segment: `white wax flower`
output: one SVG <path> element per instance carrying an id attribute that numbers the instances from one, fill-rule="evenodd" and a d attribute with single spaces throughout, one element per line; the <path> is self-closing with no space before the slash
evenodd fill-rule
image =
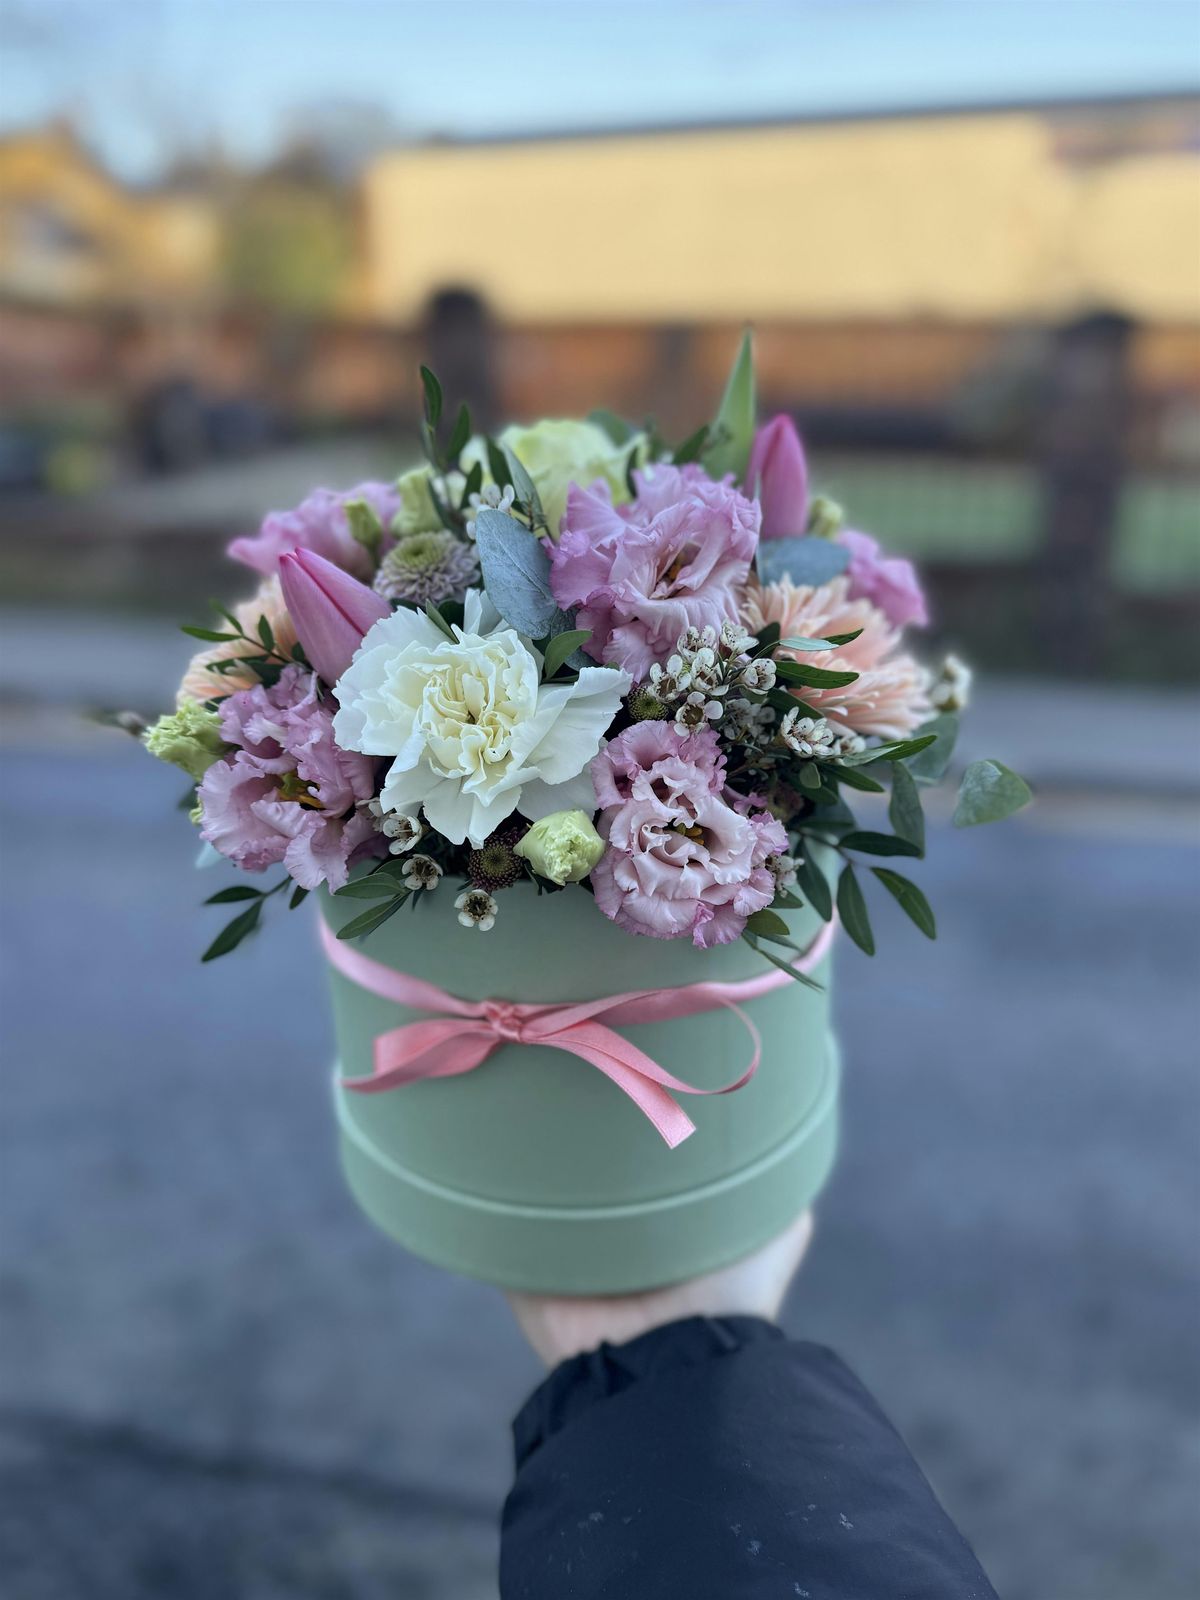
<path id="1" fill-rule="evenodd" d="M 342 748 L 394 759 L 379 797 L 384 809 L 411 813 L 422 807 L 428 823 L 451 842 L 478 845 L 516 808 L 533 821 L 556 811 L 596 808 L 588 767 L 631 682 L 627 674 L 609 668 L 584 667 L 573 684 L 541 684 L 541 658 L 528 641 L 504 624 L 487 597 L 474 590 L 467 592 L 463 625 L 451 640 L 425 615 L 402 608 L 374 624 L 336 687 L 335 739 Z"/>

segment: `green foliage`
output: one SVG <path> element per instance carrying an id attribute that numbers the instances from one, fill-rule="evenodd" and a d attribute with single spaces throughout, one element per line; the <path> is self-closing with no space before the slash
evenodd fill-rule
<path id="1" fill-rule="evenodd" d="M 933 739 L 927 747 L 908 759 L 909 772 L 919 784 L 933 785 L 941 781 L 949 765 L 958 735 L 959 726 L 958 717 L 951 713 L 944 713 L 923 724 L 917 731 L 915 739 Z"/>
<path id="2" fill-rule="evenodd" d="M 970 763 L 961 781 L 953 822 L 956 827 L 972 826 L 1003 819 L 1024 807 L 1032 798 L 1031 789 L 1020 776 L 995 760 L 985 759 Z"/>
<path id="3" fill-rule="evenodd" d="M 740 483 L 745 473 L 754 436 L 756 416 L 756 390 L 752 336 L 748 330 L 743 337 L 703 453 L 704 466 L 712 476 L 719 478 L 730 471 Z"/>
<path id="4" fill-rule="evenodd" d="M 920 734 L 911 739 L 885 742 L 844 758 L 843 765 L 854 767 L 868 764 L 878 761 L 896 762 L 914 756 L 923 751 L 933 743 L 935 736 L 931 734 Z"/>
<path id="5" fill-rule="evenodd" d="M 547 644 L 544 654 L 543 676 L 545 680 L 552 679 L 567 661 L 573 653 L 591 638 L 590 630 L 582 630 L 566 630 L 552 637 Z"/>
<path id="6" fill-rule="evenodd" d="M 923 847 L 905 838 L 868 830 L 854 830 L 842 836 L 841 844 L 843 848 L 876 855 L 920 857 L 923 853 Z"/>
<path id="7" fill-rule="evenodd" d="M 435 374 L 427 367 L 421 364 L 420 373 L 424 391 L 424 409 L 425 419 L 431 430 L 436 431 L 442 415 L 444 403 L 443 389 Z"/>
<path id="8" fill-rule="evenodd" d="M 374 509 L 367 501 L 359 499 L 346 502 L 344 508 L 350 533 L 354 539 L 368 551 L 374 562 L 378 563 L 383 534 L 382 524 Z"/>
<path id="9" fill-rule="evenodd" d="M 816 688 L 832 688 L 843 687 L 857 680 L 857 672 L 826 669 L 785 659 L 776 661 L 776 676 L 787 683 Z"/>
<path id="10" fill-rule="evenodd" d="M 201 958 L 203 962 L 208 962 L 231 952 L 258 927 L 265 896 L 258 895 L 254 903 L 225 926 L 209 946 Z"/>
<path id="11" fill-rule="evenodd" d="M 673 464 L 679 466 L 693 462 L 699 459 L 703 452 L 708 440 L 709 428 L 707 424 L 697 430 L 675 449 L 672 455 Z"/>
<path id="12" fill-rule="evenodd" d="M 632 441 L 639 431 L 635 426 L 606 408 L 597 408 L 590 412 L 587 420 L 595 424 L 604 431 L 615 446 L 620 447 Z"/>
<path id="13" fill-rule="evenodd" d="M 407 898 L 407 894 L 396 894 L 381 904 L 371 908 L 352 920 L 337 932 L 338 939 L 347 940 L 363 937 L 380 926 L 401 908 Z"/>
<path id="14" fill-rule="evenodd" d="M 837 906 L 842 923 L 851 939 L 868 957 L 875 954 L 875 941 L 865 900 L 853 867 L 848 863 L 842 870 L 837 889 Z"/>
<path id="15" fill-rule="evenodd" d="M 823 921 L 830 922 L 833 912 L 833 897 L 828 881 L 819 867 L 807 853 L 797 866 L 797 886 L 805 898 Z"/>
<path id="16" fill-rule="evenodd" d="M 934 914 L 923 892 L 910 880 L 887 868 L 871 867 L 872 873 L 894 897 L 901 908 L 927 938 L 934 941 L 937 935 Z"/>
<path id="17" fill-rule="evenodd" d="M 896 835 L 915 846 L 919 854 L 923 854 L 925 847 L 925 823 L 918 786 L 907 767 L 900 760 L 892 766 L 892 788 L 888 812 L 889 820 Z"/>

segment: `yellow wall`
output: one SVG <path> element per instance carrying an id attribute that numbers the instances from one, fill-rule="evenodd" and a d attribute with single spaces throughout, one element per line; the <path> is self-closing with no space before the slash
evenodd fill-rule
<path id="1" fill-rule="evenodd" d="M 430 294 L 450 285 L 474 287 L 502 317 L 519 321 L 946 317 L 984 319 L 1053 315 L 1101 299 L 1148 319 L 1200 320 L 1200 159 L 1193 153 L 1128 154 L 1102 164 L 1067 163 L 1057 157 L 1052 123 L 1035 113 L 1002 114 L 472 146 L 415 147 L 382 156 L 364 177 L 366 313 L 406 321 L 419 316 Z"/>
<path id="2" fill-rule="evenodd" d="M 0 141 L 0 291 L 65 304 L 125 303 L 143 298 L 179 299 L 209 292 L 220 250 L 220 227 L 212 206 L 203 196 L 132 191 L 122 187 L 91 162 L 67 130 L 53 127 Z M 53 220 L 80 239 L 80 248 L 57 247 L 37 221 L 39 217 Z"/>

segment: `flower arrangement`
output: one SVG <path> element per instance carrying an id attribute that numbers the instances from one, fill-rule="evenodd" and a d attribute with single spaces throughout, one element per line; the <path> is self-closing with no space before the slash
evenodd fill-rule
<path id="1" fill-rule="evenodd" d="M 209 626 L 184 629 L 203 644 L 184 674 L 175 710 L 143 733 L 148 751 L 188 773 L 191 816 L 207 846 L 252 876 L 281 868 L 273 886 L 233 885 L 207 903 L 245 902 L 204 954 L 206 961 L 231 950 L 259 925 L 267 901 L 282 894 L 293 908 L 318 886 L 365 903 L 338 936 L 355 941 L 404 908 L 429 902 L 468 936 L 502 926 L 507 891 L 591 893 L 597 913 L 632 934 L 711 947 L 740 939 L 801 982 L 782 911 L 808 904 L 827 922 L 837 911 L 849 937 L 869 955 L 875 949 L 862 864 L 924 855 L 921 789 L 946 773 L 970 674 L 954 657 L 932 671 L 911 651 L 909 631 L 926 623 L 925 599 L 913 567 L 844 523 L 838 506 L 810 492 L 805 456 L 793 423 L 782 415 L 756 430 L 752 349 L 745 339 L 715 419 L 672 450 L 650 425 L 638 429 L 606 413 L 474 436 L 465 405 L 450 424 L 437 378 L 423 367 L 425 461 L 391 485 L 368 483 L 343 494 L 321 489 L 229 550 L 262 579 L 256 595 Z M 967 767 L 953 820 L 963 826 L 1007 816 L 1030 798 L 1024 782 L 997 761 Z M 935 937 L 934 914 L 919 887 L 888 864 L 869 871 L 925 935 Z M 858 826 L 850 798 L 887 792 L 888 831 Z"/>

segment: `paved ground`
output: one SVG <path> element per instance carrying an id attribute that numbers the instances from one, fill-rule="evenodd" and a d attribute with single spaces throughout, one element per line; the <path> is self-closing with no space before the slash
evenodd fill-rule
<path id="1" fill-rule="evenodd" d="M 507 1420 L 537 1375 L 496 1294 L 407 1259 L 358 1218 L 336 1174 L 324 1083 L 330 1042 L 311 931 L 300 914 L 227 963 L 197 967 L 209 925 L 172 776 L 114 734 L 47 743 L 44 718 L 17 717 L 3 755 L 4 1093 L 0 1540 L 5 1600 L 469 1600 L 492 1595 L 497 1513 L 508 1474 Z M 1184 777 L 1147 802 L 1115 794 L 1079 810 L 1051 792 L 1031 817 L 1004 829 L 938 834 L 925 877 L 944 930 L 935 948 L 881 909 L 886 960 L 843 954 L 837 978 L 847 1062 L 845 1154 L 787 1318 L 792 1329 L 835 1344 L 881 1396 L 1009 1600 L 1185 1600 L 1200 1589 L 1197 1250 L 1196 913 L 1200 876 Z"/>

